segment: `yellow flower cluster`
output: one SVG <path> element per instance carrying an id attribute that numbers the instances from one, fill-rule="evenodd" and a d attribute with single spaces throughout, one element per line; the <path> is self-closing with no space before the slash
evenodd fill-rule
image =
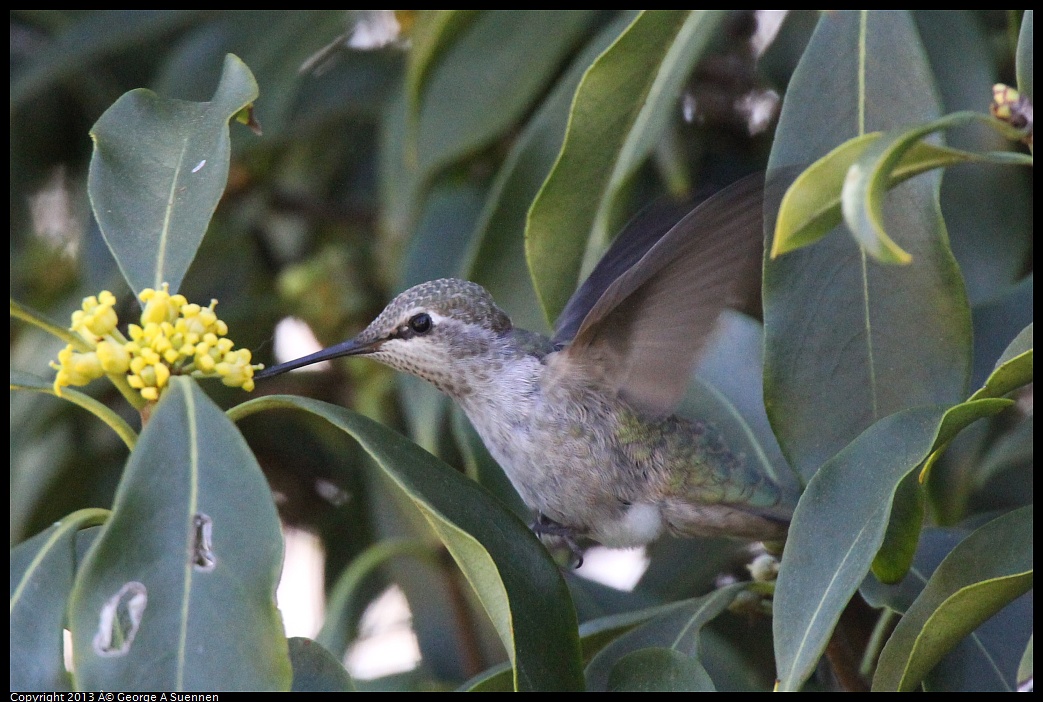
<path id="1" fill-rule="evenodd" d="M 65 385 L 82 386 L 106 374 L 127 374 L 128 384 L 139 391 L 145 400 L 156 401 L 173 374 L 190 374 L 194 377 L 219 377 L 225 385 L 250 391 L 254 389 L 253 373 L 264 365 L 251 365 L 251 351 L 244 349 L 235 350 L 233 341 L 225 337 L 228 327 L 215 313 L 216 299 L 207 307 L 189 303 L 183 295 L 170 295 L 168 283 L 161 290 L 144 289 L 139 296 L 145 304 L 140 320 L 142 325 L 132 324 L 128 326 L 129 341 L 116 329 L 115 297 L 108 291 L 84 299 L 82 309 L 73 313 L 71 331 L 78 333 L 93 350 L 88 352 L 76 352 L 71 344 L 59 353 L 58 363 L 50 363 L 58 372 L 53 386 L 57 395 Z"/>

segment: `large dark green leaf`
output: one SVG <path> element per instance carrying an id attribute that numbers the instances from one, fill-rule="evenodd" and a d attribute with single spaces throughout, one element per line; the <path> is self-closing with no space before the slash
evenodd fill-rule
<path id="1" fill-rule="evenodd" d="M 774 639 L 781 690 L 798 690 L 814 669 L 845 606 L 865 576 L 884 539 L 897 486 L 938 447 L 975 420 L 1002 410 L 1013 403 L 1004 399 L 987 399 L 964 403 L 951 408 L 940 406 L 905 410 L 878 421 L 818 471 L 808 485 L 794 514 L 780 568 L 775 597 Z"/>
<path id="2" fill-rule="evenodd" d="M 73 640 L 75 680 L 79 689 L 162 689 L 174 691 L 228 689 L 289 689 L 291 677 L 287 646 L 274 596 L 282 561 L 282 536 L 268 484 L 244 440 L 220 409 L 189 379 L 176 376 L 153 412 L 130 459 L 116 495 L 111 516 L 85 560 L 71 597 L 69 619 Z"/>
<path id="3" fill-rule="evenodd" d="M 513 692 L 513 668 L 508 662 L 493 667 L 483 672 L 461 685 L 458 691 L 481 692 Z"/>
<path id="4" fill-rule="evenodd" d="M 925 690 L 955 692 L 970 689 L 1001 692 L 1015 690 L 1018 680 L 1016 671 L 1024 648 L 1024 642 L 1032 633 L 1032 601 L 1029 593 L 1007 606 L 958 643 L 931 672 L 924 682 Z M 878 608 L 884 607 L 898 614 L 905 613 L 922 592 L 940 563 L 971 531 L 961 528 L 926 528 L 920 542 L 913 566 L 905 579 L 897 585 L 884 586 L 870 575 L 860 588 L 860 592 L 871 606 Z M 885 614 L 882 627 L 898 616 Z"/>
<path id="5" fill-rule="evenodd" d="M 683 84 L 695 63 L 720 28 L 726 16 L 722 11 L 643 11 L 588 70 L 577 91 L 570 115 L 568 130 L 558 160 L 529 212 L 526 234 L 526 250 L 531 276 L 548 321 L 556 319 L 579 283 L 588 248 L 596 250 L 589 255 L 596 260 L 607 245 L 606 218 L 616 190 L 656 146 L 669 122 Z"/>
<path id="6" fill-rule="evenodd" d="M 517 11 L 489 10 L 481 13 L 459 32 L 453 45 L 443 49 L 434 65 L 426 69 L 420 95 L 416 146 L 412 161 L 427 175 L 480 148 L 515 124 L 559 70 L 561 62 L 593 19 L 591 10 L 531 10 Z"/>
<path id="7" fill-rule="evenodd" d="M 493 182 L 485 207 L 476 226 L 472 251 L 458 275 L 483 285 L 509 314 L 516 326 L 545 333 L 550 327 L 537 298 L 525 259 L 525 231 L 527 215 L 532 202 L 555 163 L 564 138 L 574 93 L 587 68 L 619 35 L 633 19 L 632 13 L 624 13 L 600 30 L 579 54 L 520 134 Z"/>
<path id="8" fill-rule="evenodd" d="M 426 35 L 418 49 L 422 54 L 435 49 L 433 56 L 417 56 L 412 67 L 419 72 L 390 105 L 383 126 L 381 162 L 384 207 L 382 214 L 384 228 L 399 238 L 411 234 L 428 186 L 440 170 L 469 156 L 520 123 L 540 95 L 561 70 L 561 64 L 593 20 L 588 11 L 539 11 L 483 11 L 474 16 L 451 18 L 438 47 L 428 47 Z"/>
<path id="9" fill-rule="evenodd" d="M 91 130 L 94 147 L 88 186 L 93 209 L 109 248 L 135 294 L 146 288 L 159 289 L 165 281 L 176 292 L 199 247 L 227 181 L 229 158 L 229 120 L 256 99 L 259 90 L 249 69 L 235 56 L 227 55 L 221 81 L 210 103 L 192 103 L 162 98 L 149 90 L 139 89 L 125 94 L 105 112 Z"/>
<path id="10" fill-rule="evenodd" d="M 940 564 L 923 591 L 902 618 L 881 654 L 872 688 L 881 691 L 907 691 L 916 689 L 924 677 L 945 653 L 992 615 L 1033 586 L 1033 508 L 1029 506 L 995 519 L 966 538 Z"/>
<path id="11" fill-rule="evenodd" d="M 970 319 L 959 271 L 946 243 L 937 203 L 939 176 L 931 172 L 909 181 L 889 193 L 884 215 L 896 242 L 913 256 L 913 264 L 899 268 L 876 265 L 847 236 L 828 236 L 809 247 L 766 262 L 763 293 L 765 318 L 765 401 L 778 441 L 791 464 L 806 478 L 876 420 L 911 406 L 959 401 L 963 397 L 970 364 Z M 810 164 L 850 138 L 937 118 L 933 79 L 909 15 L 900 11 L 836 11 L 824 14 L 789 86 L 770 160 L 770 170 L 781 173 Z M 776 201 L 766 203 L 769 227 Z"/>
<path id="12" fill-rule="evenodd" d="M 664 605 L 626 611 L 619 613 L 604 616 L 584 622 L 580 627 L 579 631 L 585 660 L 590 661 L 603 649 L 621 636 L 654 618 L 672 613 L 679 608 L 685 608 L 689 603 L 685 602 L 674 602 Z"/>
<path id="13" fill-rule="evenodd" d="M 942 179 L 941 204 L 952 250 L 960 266 L 972 306 L 996 296 L 1021 277 L 1031 256 L 1032 238 L 1032 172 L 1026 168 L 971 167 L 948 169 Z M 932 67 L 946 113 L 967 110 L 985 113 L 994 83 L 999 79 L 997 62 L 993 58 L 994 45 L 977 10 L 915 10 L 914 18 Z M 994 129 L 974 127 L 947 131 L 945 138 L 949 146 L 978 153 L 1017 147 Z"/>
<path id="14" fill-rule="evenodd" d="M 74 513 L 12 550 L 10 557 L 10 685 L 12 691 L 71 690 L 71 681 L 64 664 L 63 647 L 63 629 L 69 595 L 72 589 L 77 566 L 76 535 L 82 529 L 104 523 L 110 512 L 100 509 L 84 509 Z"/>
<path id="15" fill-rule="evenodd" d="M 293 408 L 313 413 L 354 437 L 426 519 L 460 567 L 477 594 L 514 665 L 516 690 L 583 689 L 575 612 L 565 584 L 553 560 L 525 524 L 479 486 L 392 430 L 345 408 L 295 396 L 267 396 L 237 406 L 228 414 L 237 419 L 262 409 Z"/>

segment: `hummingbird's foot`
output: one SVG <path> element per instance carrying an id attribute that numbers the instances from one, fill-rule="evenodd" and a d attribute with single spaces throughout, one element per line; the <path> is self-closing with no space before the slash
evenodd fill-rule
<path id="1" fill-rule="evenodd" d="M 531 530 L 539 537 L 549 536 L 555 538 L 568 548 L 573 558 L 573 569 L 579 569 L 583 563 L 583 555 L 584 551 L 575 540 L 575 531 L 571 528 L 561 524 L 538 512 L 536 519 L 530 526 Z"/>

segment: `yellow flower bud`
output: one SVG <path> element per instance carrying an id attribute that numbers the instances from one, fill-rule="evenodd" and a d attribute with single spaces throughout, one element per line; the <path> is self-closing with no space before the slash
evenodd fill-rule
<path id="1" fill-rule="evenodd" d="M 165 387 L 171 375 L 170 369 L 165 365 L 161 363 L 158 363 L 153 366 L 155 377 L 155 385 L 160 388 Z"/>
<path id="2" fill-rule="evenodd" d="M 126 373 L 129 368 L 130 362 L 130 353 L 127 348 L 123 345 L 107 341 L 103 341 L 98 344 L 96 353 L 99 359 L 101 366 L 105 373 Z"/>
<path id="3" fill-rule="evenodd" d="M 169 291 L 169 284 L 164 283 L 160 291 L 149 288 L 144 289 L 140 294 L 140 299 L 146 303 L 141 316 L 141 320 L 144 325 L 151 323 L 172 322 L 178 318 L 180 307 L 188 301 L 181 295 L 170 296 Z"/>
<path id="4" fill-rule="evenodd" d="M 60 388 L 67 385 L 82 386 L 93 380 L 102 377 L 105 373 L 96 352 L 81 353 L 75 351 L 71 345 L 61 350 L 58 355 L 58 364 L 52 362 L 51 366 L 58 371 L 54 386 L 55 392 L 60 395 Z"/>

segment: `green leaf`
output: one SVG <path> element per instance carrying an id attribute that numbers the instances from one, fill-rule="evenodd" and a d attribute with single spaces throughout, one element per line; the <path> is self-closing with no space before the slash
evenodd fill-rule
<path id="1" fill-rule="evenodd" d="M 589 661 L 604 648 L 621 636 L 653 618 L 674 612 L 677 608 L 686 607 L 686 602 L 674 602 L 668 604 L 604 616 L 584 622 L 580 627 L 579 631 L 585 659 Z"/>
<path id="2" fill-rule="evenodd" d="M 404 261 L 399 283 L 401 289 L 438 278 L 453 277 L 459 274 L 460 263 L 471 244 L 473 225 L 482 209 L 485 190 L 470 184 L 452 181 L 434 185 L 429 192 L 420 215 L 415 231 L 410 239 L 409 248 Z"/>
<path id="3" fill-rule="evenodd" d="M 894 584 L 884 584 L 872 576 L 867 577 L 859 588 L 859 592 L 868 604 L 875 609 L 887 608 L 898 614 L 904 613 L 923 589 L 931 574 L 948 554 L 970 531 L 956 527 L 927 527 L 923 531 L 914 559 L 913 567 L 902 581 Z"/>
<path id="4" fill-rule="evenodd" d="M 343 38 L 348 17 L 343 10 L 335 9 L 292 12 L 276 9 L 251 9 L 228 12 L 218 12 L 206 23 L 185 34 L 165 56 L 151 87 L 162 95 L 188 100 L 206 101 L 221 78 L 222 60 L 226 54 L 233 54 L 251 69 L 256 83 L 264 86 L 264 98 L 255 107 L 253 114 L 263 127 L 267 143 L 301 143 L 310 126 L 300 111 L 311 90 L 320 87 L 328 93 L 334 92 L 341 106 L 351 105 L 368 91 L 355 85 L 350 98 L 328 84 L 322 84 L 318 74 L 327 79 L 333 73 L 332 66 L 354 61 L 347 53 L 370 55 L 377 52 L 356 52 L 346 47 Z M 328 42 L 339 50 L 337 56 L 313 70 L 309 63 L 318 47 Z"/>
<path id="5" fill-rule="evenodd" d="M 801 173 L 788 188 L 780 206 L 773 235 L 771 254 L 773 258 L 814 243 L 832 231 L 843 219 L 841 195 L 848 172 L 870 148 L 877 144 L 884 135 L 874 132 L 849 139 L 815 162 Z M 914 176 L 933 169 L 974 160 L 974 154 L 918 141 L 906 152 L 890 172 L 889 189 Z"/>
<path id="6" fill-rule="evenodd" d="M 229 119 L 256 99 L 259 90 L 249 69 L 235 55 L 227 55 L 221 81 L 210 103 L 193 103 L 162 98 L 147 89 L 128 91 L 101 116 L 90 132 L 94 143 L 88 186 L 92 207 L 107 244 L 135 294 L 146 288 L 159 289 L 165 281 L 175 293 L 197 251 L 226 184 L 229 159 Z"/>
<path id="7" fill-rule="evenodd" d="M 660 673 L 667 676 L 666 683 L 675 675 L 681 674 L 677 684 L 690 684 L 696 689 L 713 689 L 711 681 L 699 661 L 699 643 L 702 628 L 722 613 L 746 586 L 742 583 L 723 587 L 707 595 L 653 610 L 655 616 L 619 636 L 599 650 L 586 668 L 587 689 L 591 691 L 611 690 L 614 680 L 622 684 L 652 684 L 653 680 L 649 678 L 642 680 L 633 667 L 633 659 L 616 674 L 616 666 L 632 654 L 651 648 L 667 648 L 690 662 L 682 664 L 679 658 L 671 657 L 671 662 L 660 658 Z M 630 625 L 629 616 L 621 624 Z M 610 618 L 614 626 L 618 618 Z"/>
<path id="8" fill-rule="evenodd" d="M 911 472 L 901 482 L 896 490 L 888 526 L 881 546 L 872 563 L 872 572 L 882 583 L 891 584 L 902 581 L 912 564 L 916 551 L 925 514 L 925 496 L 917 475 Z"/>
<path id="9" fill-rule="evenodd" d="M 990 118 L 973 113 L 957 113 L 920 127 L 897 132 L 866 134 L 849 139 L 805 169 L 789 187 L 781 203 L 773 235 L 771 257 L 775 258 L 814 243 L 832 231 L 843 219 L 856 240 L 875 258 L 884 263 L 908 263 L 911 259 L 883 230 L 883 199 L 886 191 L 913 177 L 932 170 L 972 162 L 1012 165 L 1032 165 L 1021 154 L 1001 152 L 977 153 L 937 145 L 918 140 L 931 132 L 977 121 L 989 122 Z"/>
<path id="10" fill-rule="evenodd" d="M 1016 59 L 1016 68 L 1018 87 L 1019 91 L 1025 94 L 1031 99 L 1033 98 L 1033 10 L 1025 10 L 1019 35 Z"/>
<path id="11" fill-rule="evenodd" d="M 514 692 L 514 684 L 513 667 L 508 662 L 493 667 L 483 672 L 461 685 L 458 691 L 477 692 Z"/>
<path id="12" fill-rule="evenodd" d="M 410 49 L 405 79 L 406 97 L 410 122 L 414 127 L 419 118 L 419 107 L 426 80 L 429 76 L 431 69 L 478 14 L 478 10 L 419 10 L 410 34 Z"/>
<path id="13" fill-rule="evenodd" d="M 534 285 L 548 321 L 556 319 L 579 282 L 587 252 L 593 242 L 597 258 L 608 243 L 603 235 L 608 209 L 612 204 L 616 188 L 641 164 L 662 136 L 684 80 L 727 16 L 721 11 L 643 11 L 590 68 L 579 86 L 573 103 L 566 137 L 557 161 L 529 211 L 526 233 L 527 260 Z M 591 242 L 592 232 L 600 241 Z"/>
<path id="14" fill-rule="evenodd" d="M 820 469 L 810 481 L 795 510 L 781 564 L 774 600 L 774 636 L 781 690 L 798 690 L 814 669 L 845 606 L 866 575 L 884 539 L 896 490 L 901 482 L 938 446 L 948 441 L 971 422 L 1010 406 L 1010 400 L 990 399 L 963 403 L 951 408 L 940 406 L 908 409 L 878 421 Z"/>
<path id="15" fill-rule="evenodd" d="M 802 171 L 787 189 L 779 207 L 772 239 L 770 257 L 774 258 L 816 242 L 830 232 L 841 222 L 840 197 L 843 180 L 850 166 L 874 142 L 880 137 L 879 132 L 857 136 L 845 141 Z"/>
<path id="16" fill-rule="evenodd" d="M 887 192 L 899 180 L 894 172 L 906 153 L 931 133 L 979 121 L 990 125 L 996 122 L 985 115 L 972 112 L 959 112 L 918 126 L 885 134 L 869 145 L 847 171 L 841 195 L 841 203 L 846 225 L 866 252 L 882 263 L 909 264 L 911 256 L 893 241 L 884 229 L 884 203 Z M 934 166 L 954 165 L 966 161 L 1032 164 L 1032 160 L 1016 153 L 1000 152 L 989 154 L 971 154 L 948 149 L 943 155 L 937 152 L 928 154 L 920 160 L 905 164 L 903 170 L 907 172 Z"/>
<path id="17" fill-rule="evenodd" d="M 696 691 L 713 692 L 714 687 L 706 671 L 698 661 L 673 649 L 656 647 L 637 650 L 622 657 L 611 670 L 607 687 L 610 692 L 675 692 Z"/>
<path id="18" fill-rule="evenodd" d="M 490 189 L 485 208 L 476 224 L 472 250 L 458 276 L 482 284 L 508 313 L 517 327 L 548 333 L 550 327 L 537 298 L 525 259 L 525 229 L 528 210 L 555 163 L 565 136 L 573 95 L 588 67 L 625 29 L 633 18 L 632 14 L 623 13 L 596 34 L 573 61 L 568 70 L 526 125 L 505 160 Z"/>
<path id="19" fill-rule="evenodd" d="M 456 42 L 439 48 L 437 59 L 425 69 L 421 89 L 419 123 L 412 116 L 408 86 L 391 101 L 382 123 L 380 170 L 382 228 L 396 238 L 403 239 L 412 234 L 428 187 L 437 172 L 482 148 L 511 128 L 516 128 L 539 95 L 561 70 L 560 64 L 590 24 L 591 17 L 583 11 L 539 11 L 515 12 L 483 11 L 452 37 Z M 519 65 L 527 66 L 525 71 L 517 71 Z M 560 21 L 561 27 L 548 27 Z"/>
<path id="20" fill-rule="evenodd" d="M 317 642 L 301 637 L 292 637 L 288 641 L 290 659 L 293 670 L 292 692 L 345 692 L 356 690 L 353 681 L 343 666 L 333 655 Z"/>
<path id="21" fill-rule="evenodd" d="M 982 301 L 994 299 L 1023 276 L 1032 248 L 1032 173 L 1022 169 L 982 167 L 964 167 L 945 170 L 941 191 L 941 206 L 951 247 L 960 267 L 972 307 Z M 939 94 L 948 113 L 964 110 L 983 112 L 999 75 L 995 51 L 1004 52 L 990 40 L 993 36 L 978 12 L 970 10 L 943 12 L 916 10 L 913 16 L 935 75 Z M 1001 150 L 1021 150 L 998 130 L 968 127 L 948 130 L 944 137 L 949 147 L 977 153 Z"/>
<path id="22" fill-rule="evenodd" d="M 86 557 L 71 597 L 69 616 L 73 639 L 75 681 L 78 689 L 162 689 L 170 691 L 228 689 L 289 689 L 291 677 L 287 646 L 274 596 L 282 561 L 282 538 L 268 483 L 242 437 L 217 406 L 189 378 L 173 377 L 134 449 L 114 499 L 112 515 Z"/>
<path id="23" fill-rule="evenodd" d="M 1031 382 L 1033 378 L 1033 325 L 1029 323 L 1007 347 L 997 362 L 993 372 L 982 387 L 969 398 L 968 402 L 981 399 L 1002 397 L 1008 393 Z M 926 462 L 920 476 L 920 482 L 926 481 L 934 465 L 945 451 L 949 444 L 944 444 L 935 450 Z"/>
<path id="24" fill-rule="evenodd" d="M 483 147 L 517 123 L 560 68 L 560 64 L 592 21 L 591 10 L 546 10 L 504 11 L 490 10 L 479 13 L 457 36 L 454 44 L 443 49 L 436 63 L 426 69 L 420 99 L 416 154 L 417 164 L 424 177 Z"/>
<path id="25" fill-rule="evenodd" d="M 1027 684 L 1030 690 L 1033 683 L 1033 667 L 1033 645 L 1034 635 L 1029 638 L 1028 643 L 1025 648 L 1024 653 L 1017 672 L 1017 679 L 1019 690 L 1023 689 L 1023 686 Z"/>
<path id="26" fill-rule="evenodd" d="M 12 112 L 26 106 L 31 100 L 53 89 L 65 80 L 75 80 L 86 72 L 90 75 L 96 65 L 109 56 L 118 54 L 133 46 L 158 46 L 165 40 L 166 36 L 203 19 L 205 10 L 160 10 L 136 8 L 125 10 L 108 10 L 87 12 L 67 31 L 45 44 L 23 71 L 12 73 L 10 100 Z"/>
<path id="27" fill-rule="evenodd" d="M 962 692 L 967 690 L 982 691 L 1013 692 L 1018 689 L 1017 670 L 1024 648 L 1024 643 L 1030 638 L 1033 625 L 1033 598 L 1031 590 L 1010 603 L 982 624 L 971 634 L 958 642 L 924 678 L 922 686 L 926 692 Z"/>
<path id="28" fill-rule="evenodd" d="M 970 316 L 958 268 L 946 243 L 937 201 L 939 174 L 930 173 L 904 183 L 890 192 L 885 208 L 889 228 L 898 244 L 914 257 L 911 265 L 899 268 L 875 265 L 844 236 L 824 237 L 817 244 L 765 262 L 763 290 L 765 329 L 765 404 L 779 443 L 790 464 L 806 479 L 876 420 L 906 408 L 937 403 L 951 404 L 963 400 L 970 364 Z M 935 118 L 934 83 L 910 18 L 905 12 L 824 12 L 787 90 L 768 170 L 782 175 L 813 162 L 853 138 Z M 775 203 L 766 203 L 769 224 Z"/>
<path id="29" fill-rule="evenodd" d="M 65 668 L 63 652 L 63 630 L 67 605 L 77 568 L 76 537 L 79 531 L 105 522 L 110 512 L 100 509 L 84 509 L 71 514 L 41 533 L 12 549 L 10 557 L 10 628 L 11 632 L 10 683 L 11 691 L 72 690 L 70 677 Z"/>
<path id="30" fill-rule="evenodd" d="M 292 396 L 268 396 L 243 403 L 228 412 L 236 420 L 260 409 L 293 408 L 313 413 L 354 437 L 407 498 L 412 500 L 450 552 L 480 599 L 515 667 L 515 688 L 519 690 L 548 689 L 583 689 L 575 613 L 565 584 L 553 560 L 525 524 L 479 486 L 413 443 L 385 427 L 347 409 L 314 400 Z"/>
<path id="31" fill-rule="evenodd" d="M 728 17 L 726 11 L 691 11 L 678 31 L 665 46 L 665 52 L 655 70 L 640 109 L 634 114 L 618 152 L 614 156 L 611 172 L 602 197 L 597 201 L 598 208 L 589 234 L 593 245 L 587 253 L 584 269 L 591 270 L 608 247 L 617 231 L 612 228 L 611 216 L 617 195 L 638 169 L 657 149 L 662 147 L 669 127 L 674 124 L 679 99 L 684 86 L 689 81 L 695 66 L 722 32 Z"/>
<path id="32" fill-rule="evenodd" d="M 1032 627 L 1032 594 L 1027 594 L 1008 605 L 981 625 L 949 651 L 923 682 L 924 688 L 933 691 L 963 691 L 970 689 L 984 691 L 1011 692 L 1017 687 L 1017 666 L 1024 649 L 1022 644 L 1030 635 Z M 884 607 L 898 614 L 906 612 L 923 591 L 933 573 L 954 548 L 970 534 L 969 528 L 925 528 L 916 556 L 914 565 L 905 579 L 899 584 L 887 586 L 880 584 L 874 577 L 868 577 L 860 588 L 860 592 L 874 609 Z M 891 621 L 885 632 L 890 636 L 899 617 L 886 617 Z M 887 642 L 880 640 L 880 649 Z"/>
<path id="33" fill-rule="evenodd" d="M 1028 324 L 1009 345 L 998 360 L 993 372 L 982 387 L 972 395 L 970 399 L 979 399 L 985 397 L 1001 397 L 1014 390 L 1033 381 L 1033 324 Z"/>
<path id="34" fill-rule="evenodd" d="M 924 677 L 946 652 L 1004 606 L 1032 588 L 1033 574 L 1033 509 L 1029 506 L 1009 513 L 990 522 L 967 537 L 943 560 L 920 595 L 902 618 L 881 654 L 873 684 L 874 691 L 916 690 Z"/>

